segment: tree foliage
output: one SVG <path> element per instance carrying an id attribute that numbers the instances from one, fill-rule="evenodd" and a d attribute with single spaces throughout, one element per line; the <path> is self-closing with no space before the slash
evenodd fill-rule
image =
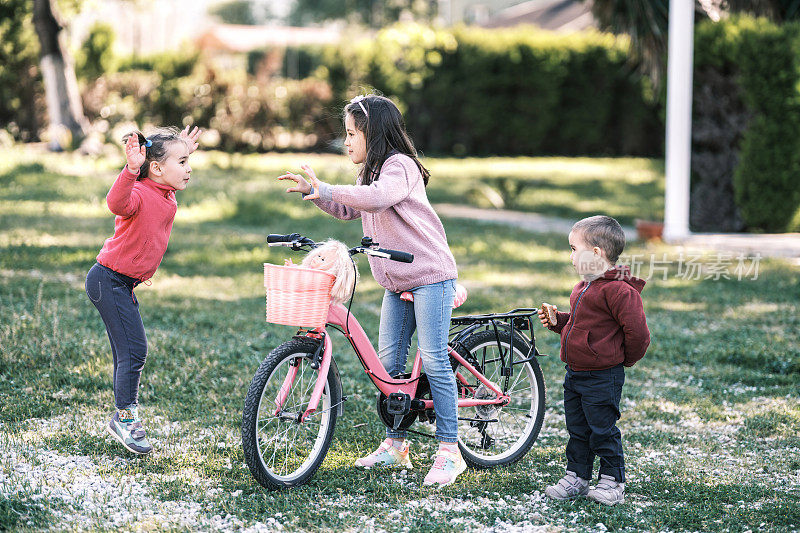
<path id="1" fill-rule="evenodd" d="M 0 4 L 0 127 L 7 127 L 13 135 L 21 140 L 35 140 L 43 118 L 41 108 L 36 105 L 36 96 L 42 92 L 42 83 L 38 68 L 38 55 L 39 45 L 32 27 L 32 14 L 29 0 L 4 0 Z"/>
<path id="2" fill-rule="evenodd" d="M 296 0 L 289 17 L 290 23 L 301 25 L 339 19 L 347 19 L 352 22 L 364 24 L 376 28 L 385 26 L 398 21 L 404 13 L 417 20 L 424 21 L 431 21 L 437 15 L 438 0 Z"/>
<path id="3" fill-rule="evenodd" d="M 256 18 L 252 2 L 245 0 L 231 0 L 214 5 L 208 9 L 209 14 L 218 18 L 223 22 L 227 24 L 254 25 L 261 23 Z"/>
<path id="4" fill-rule="evenodd" d="M 593 0 L 592 11 L 599 23 L 600 29 L 618 34 L 626 34 L 630 36 L 635 57 L 639 60 L 643 69 L 652 79 L 657 87 L 665 76 L 668 35 L 669 0 Z M 780 22 L 800 19 L 800 0 L 719 0 L 703 3 L 695 0 L 695 21 L 700 22 L 707 19 L 717 20 L 720 15 L 743 14 L 765 17 L 775 22 Z"/>
<path id="5" fill-rule="evenodd" d="M 114 30 L 108 24 L 98 23 L 93 26 L 84 42 L 76 55 L 76 74 L 83 78 L 96 78 L 105 73 L 115 72 L 117 64 L 113 49 L 115 38 Z"/>
<path id="6" fill-rule="evenodd" d="M 730 201 L 721 196 L 711 196 L 714 188 L 718 191 L 731 190 L 738 212 L 719 212 L 718 216 L 733 217 L 717 221 L 717 227 L 696 227 L 700 230 L 740 229 L 741 222 L 750 229 L 772 232 L 786 232 L 800 204 L 800 187 L 797 182 L 800 166 L 800 95 L 800 23 L 778 25 L 764 18 L 737 16 L 717 23 L 705 22 L 696 26 L 696 69 L 693 128 L 693 210 L 697 207 L 696 198 L 717 205 Z M 703 105 L 712 99 L 713 105 Z M 704 154 L 705 162 L 697 156 Z"/>

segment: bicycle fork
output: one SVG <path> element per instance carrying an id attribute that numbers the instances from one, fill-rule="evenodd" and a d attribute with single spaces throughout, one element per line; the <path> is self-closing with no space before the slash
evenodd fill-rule
<path id="1" fill-rule="evenodd" d="M 330 367 L 332 355 L 332 344 L 329 335 L 322 332 L 320 342 L 317 351 L 313 354 L 311 363 L 312 368 L 318 364 L 318 374 L 313 391 L 306 409 L 302 415 L 296 420 L 299 424 L 305 422 L 317 409 L 320 400 L 322 396 Z M 283 407 L 294 385 L 300 363 L 296 361 L 289 366 L 289 370 L 280 388 L 277 396 L 274 402 L 276 409 L 273 414 L 280 417 L 284 415 L 283 411 Z"/>

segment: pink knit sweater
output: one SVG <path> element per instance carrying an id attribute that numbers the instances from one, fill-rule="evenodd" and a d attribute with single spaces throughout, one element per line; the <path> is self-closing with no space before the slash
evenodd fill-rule
<path id="1" fill-rule="evenodd" d="M 393 292 L 409 290 L 420 286 L 458 278 L 455 260 L 448 246 L 443 225 L 428 201 L 422 176 L 414 160 L 402 154 L 395 154 L 386 159 L 381 169 L 379 177 L 369 185 L 333 185 L 320 183 L 320 198 L 313 201 L 318 207 L 337 218 L 345 220 L 362 218 L 363 234 L 370 237 L 382 247 L 413 253 L 414 259 L 413 263 L 402 263 L 380 258 L 368 257 L 373 276 L 380 285 Z"/>

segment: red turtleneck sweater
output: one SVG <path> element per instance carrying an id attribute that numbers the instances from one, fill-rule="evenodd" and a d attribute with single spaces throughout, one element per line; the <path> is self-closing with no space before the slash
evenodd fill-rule
<path id="1" fill-rule="evenodd" d="M 105 241 L 104 245 L 97 257 L 98 263 L 120 273 L 143 281 L 152 277 L 159 265 L 166 250 L 177 206 L 174 189 L 168 186 L 157 183 L 148 178 L 137 181 L 138 173 L 133 175 L 125 165 L 106 197 L 108 208 L 116 215 L 114 235 Z"/>

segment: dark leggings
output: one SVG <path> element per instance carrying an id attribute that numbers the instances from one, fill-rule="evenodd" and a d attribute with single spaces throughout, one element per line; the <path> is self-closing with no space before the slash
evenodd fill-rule
<path id="1" fill-rule="evenodd" d="M 124 409 L 136 406 L 138 402 L 138 391 L 141 373 L 144 366 L 147 353 L 147 340 L 137 301 L 132 289 L 139 282 L 134 278 L 129 277 L 96 263 L 87 274 L 85 288 L 87 295 L 99 312 L 104 322 L 111 346 L 114 364 L 113 385 L 116 409 Z"/>

